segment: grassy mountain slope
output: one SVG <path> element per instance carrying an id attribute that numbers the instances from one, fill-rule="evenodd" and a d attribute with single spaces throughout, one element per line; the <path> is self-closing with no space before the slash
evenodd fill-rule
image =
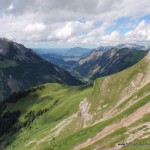
<path id="1" fill-rule="evenodd" d="M 10 93 L 23 89 L 29 88 L 29 87 L 38 85 L 50 82 L 55 83 L 60 83 L 72 85 L 78 85 L 82 84 L 81 82 L 74 77 L 69 73 L 61 68 L 46 61 L 36 54 L 30 49 L 26 48 L 22 45 L 6 39 L 1 39 L 0 37 L 0 99 L 2 99 L 9 95 Z"/>
<path id="2" fill-rule="evenodd" d="M 46 84 L 42 90 L 35 91 L 13 103 L 8 103 L 5 112 L 8 111 L 20 110 L 21 114 L 19 117 L 19 121 L 15 125 L 16 127 L 19 122 L 23 122 L 27 119 L 27 115 L 31 110 L 37 112 L 42 109 L 48 108 L 48 111 L 37 117 L 27 126 L 23 127 L 15 134 L 6 134 L 1 137 L 1 140 L 9 142 L 5 149 L 22 149 L 29 150 L 33 149 L 40 150 L 47 150 L 52 149 L 56 150 L 83 149 L 114 149 L 118 148 L 125 149 L 136 149 L 138 147 L 117 145 L 117 143 L 128 142 L 148 142 L 150 133 L 150 109 L 148 109 L 150 105 L 150 54 L 149 52 L 146 57 L 136 64 L 126 70 L 110 76 L 100 78 L 95 81 L 93 86 L 82 86 L 74 87 L 55 84 Z M 150 148 L 147 146 L 142 146 L 144 150 Z"/>

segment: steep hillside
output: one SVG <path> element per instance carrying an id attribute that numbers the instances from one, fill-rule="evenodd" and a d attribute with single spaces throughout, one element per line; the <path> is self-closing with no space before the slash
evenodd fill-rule
<path id="1" fill-rule="evenodd" d="M 1 38 L 0 41 L 0 99 L 2 99 L 9 95 L 11 93 L 18 90 L 28 88 L 32 86 L 43 84 L 49 82 L 54 82 L 67 84 L 72 85 L 78 85 L 82 83 L 74 77 L 72 76 L 66 71 L 57 66 L 50 63 L 41 58 L 30 49 L 25 48 L 23 45 L 4 39 Z"/>
<path id="2" fill-rule="evenodd" d="M 1 126 L 10 125 L 9 130 L 3 129 L 3 135 L 1 132 L 1 146 L 4 149 L 21 150 L 19 149 L 28 150 L 54 150 L 75 150 L 84 149 L 91 150 L 95 149 L 99 150 L 104 149 L 109 149 L 136 150 L 139 148 L 145 150 L 149 150 L 149 146 L 145 144 L 145 145 L 138 147 L 129 145 L 124 147 L 124 143 L 131 144 L 149 143 L 150 133 L 150 56 L 149 52 L 140 62 L 119 73 L 97 79 L 94 83 L 94 85 L 73 87 L 65 85 L 53 84 L 47 84 L 42 87 L 34 88 L 27 91 L 27 94 L 22 97 L 13 96 L 13 99 L 7 99 L 7 104 L 1 104 Z M 13 124 L 8 124 L 13 119 L 9 119 L 8 112 L 15 118 Z M 2 121 L 6 119 L 8 122 Z"/>
<path id="3" fill-rule="evenodd" d="M 133 65 L 143 58 L 147 53 L 147 51 L 138 51 L 135 49 L 124 48 L 122 49 L 112 48 L 111 50 L 105 51 L 94 51 L 88 56 L 82 59 L 73 67 L 74 73 L 75 74 L 79 74 L 80 77 L 91 79 L 93 80 L 99 77 L 100 77 L 116 73 L 125 69 Z"/>

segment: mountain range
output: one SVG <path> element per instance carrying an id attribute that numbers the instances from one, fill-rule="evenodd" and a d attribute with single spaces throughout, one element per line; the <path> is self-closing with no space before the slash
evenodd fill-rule
<path id="1" fill-rule="evenodd" d="M 125 69 L 133 65 L 143 58 L 146 54 L 147 54 L 148 50 L 139 50 L 135 48 L 127 47 L 125 46 L 128 46 L 124 44 L 113 48 L 114 47 L 99 47 L 96 49 L 89 51 L 88 49 L 88 53 L 86 55 L 82 53 L 79 54 L 83 54 L 77 60 L 73 55 L 73 54 L 69 56 L 54 54 L 41 54 L 40 56 L 50 62 L 59 66 L 64 69 L 68 71 L 77 78 L 78 78 L 84 82 L 95 80 L 96 78 L 116 73 Z M 77 49 L 77 55 L 79 50 L 80 51 L 82 51 L 82 49 L 78 49 L 76 47 L 73 51 L 75 52 Z"/>
<path id="2" fill-rule="evenodd" d="M 106 51 L 102 50 L 96 50 L 86 57 L 79 60 L 75 65 L 72 70 L 74 70 L 75 73 L 73 74 L 79 74 L 81 77 L 86 78 L 93 80 L 97 79 L 96 78 L 105 76 L 116 73 L 125 69 L 133 65 L 143 58 L 148 52 L 149 51 L 136 50 L 138 49 L 124 48 L 119 49 L 117 48 L 113 48 L 111 49 Z"/>
<path id="3" fill-rule="evenodd" d="M 1 109 L 1 149 L 24 150 L 29 150 L 33 149 L 40 150 L 73 150 L 86 149 L 91 150 L 96 149 L 101 150 L 105 149 L 114 150 L 118 149 L 127 150 L 137 150 L 137 144 L 145 143 L 145 145 L 139 146 L 141 150 L 149 150 L 150 127 L 149 123 L 150 119 L 150 51 L 145 57 L 135 64 L 128 68 L 120 72 L 96 79 L 93 84 L 78 86 L 71 86 L 54 83 L 45 84 L 40 87 L 36 87 L 23 92 L 21 97 L 12 95 L 5 101 L 0 104 Z M 136 146 L 132 145 L 136 144 Z"/>

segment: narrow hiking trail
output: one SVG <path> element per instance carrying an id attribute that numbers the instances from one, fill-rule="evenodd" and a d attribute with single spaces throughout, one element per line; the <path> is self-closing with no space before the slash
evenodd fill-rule
<path id="1" fill-rule="evenodd" d="M 93 144 L 98 141 L 104 137 L 117 130 L 123 127 L 124 127 L 128 126 L 134 122 L 140 119 L 146 114 L 150 113 L 150 102 L 146 104 L 140 108 L 135 111 L 127 117 L 122 119 L 120 122 L 113 124 L 109 125 L 103 129 L 103 130 L 93 137 L 90 138 L 86 141 L 80 144 L 73 149 L 75 150 L 79 150 L 83 148 L 87 147 Z"/>

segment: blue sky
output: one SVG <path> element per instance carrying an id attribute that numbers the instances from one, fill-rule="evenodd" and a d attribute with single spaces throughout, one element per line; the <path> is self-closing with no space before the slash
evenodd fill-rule
<path id="1" fill-rule="evenodd" d="M 103 45 L 111 45 L 123 43 L 150 43 L 150 0 L 144 0 L 140 1 L 134 0 L 72 0 L 33 0 L 35 1 L 27 0 L 0 0 L 0 37 L 4 37 L 26 45 L 28 47 L 46 47 L 65 48 L 77 46 L 88 47 L 97 47 Z"/>

